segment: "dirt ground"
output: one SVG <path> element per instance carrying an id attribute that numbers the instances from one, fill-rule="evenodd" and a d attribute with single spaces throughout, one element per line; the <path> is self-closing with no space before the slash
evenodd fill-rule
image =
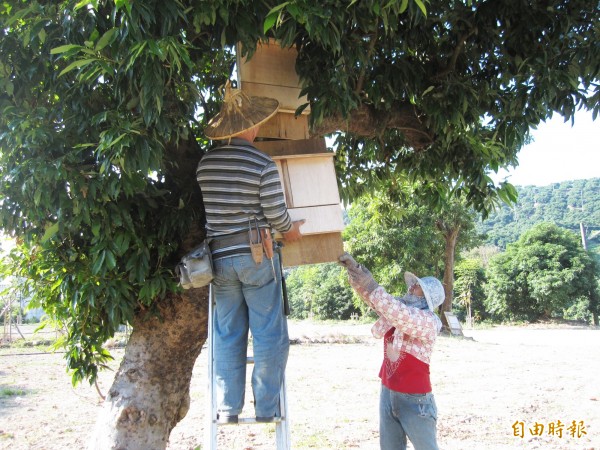
<path id="1" fill-rule="evenodd" d="M 438 443 L 443 450 L 520 449 L 600 449 L 600 329 L 562 325 L 500 327 L 464 331 L 465 337 L 440 336 L 432 360 L 431 374 L 438 410 Z M 378 372 L 382 351 L 380 342 L 370 337 L 368 324 L 339 325 L 290 322 L 290 335 L 292 342 L 287 374 L 292 449 L 378 449 Z M 0 449 L 33 449 L 56 450 L 84 448 L 100 405 L 95 387 L 86 385 L 73 388 L 65 371 L 63 355 L 9 355 L 36 350 L 0 348 Z M 206 357 L 203 353 L 196 363 L 191 389 L 191 410 L 171 434 L 169 450 L 201 449 L 205 429 L 206 385 Z M 270 424 L 219 427 L 219 448 L 234 450 L 275 449 L 275 428 Z M 113 373 L 102 373 L 99 384 L 102 391 L 108 391 Z M 252 405 L 248 401 L 246 414 L 252 417 Z M 115 366 L 123 352 L 117 349 Z"/>

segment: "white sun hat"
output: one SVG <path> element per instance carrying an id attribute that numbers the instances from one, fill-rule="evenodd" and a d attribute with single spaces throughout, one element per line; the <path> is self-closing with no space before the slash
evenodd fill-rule
<path id="1" fill-rule="evenodd" d="M 415 284 L 419 284 L 421 287 L 430 310 L 433 311 L 443 303 L 445 298 L 445 292 L 442 283 L 437 278 L 429 276 L 420 279 L 410 272 L 404 272 L 404 278 L 406 283 L 409 287 Z"/>

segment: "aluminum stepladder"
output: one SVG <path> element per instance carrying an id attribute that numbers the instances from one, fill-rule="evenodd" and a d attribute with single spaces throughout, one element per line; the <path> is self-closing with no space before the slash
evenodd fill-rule
<path id="1" fill-rule="evenodd" d="M 203 450 L 217 450 L 217 432 L 218 426 L 235 426 L 236 424 L 217 424 L 217 415 L 216 382 L 214 363 L 214 310 L 215 296 L 213 286 L 211 282 L 209 290 L 209 312 L 207 345 L 208 355 L 208 391 L 206 419 L 206 426 Z M 276 424 L 276 445 L 277 450 L 290 450 L 290 440 L 289 419 L 286 395 L 285 376 L 284 376 L 280 392 L 279 403 L 281 417 L 276 417 L 273 423 Z M 263 422 L 257 422 L 254 417 L 239 417 L 238 424 L 257 424 Z M 253 357 L 247 357 L 247 364 L 254 364 Z"/>

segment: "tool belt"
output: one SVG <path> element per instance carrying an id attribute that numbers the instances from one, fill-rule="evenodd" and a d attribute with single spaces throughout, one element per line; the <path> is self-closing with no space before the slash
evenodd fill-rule
<path id="1" fill-rule="evenodd" d="M 249 245 L 249 235 L 253 242 L 260 241 L 258 231 L 254 229 L 250 231 L 246 230 L 233 234 L 211 238 L 210 245 L 209 243 L 211 252 L 214 252 L 220 249 L 243 244 Z"/>

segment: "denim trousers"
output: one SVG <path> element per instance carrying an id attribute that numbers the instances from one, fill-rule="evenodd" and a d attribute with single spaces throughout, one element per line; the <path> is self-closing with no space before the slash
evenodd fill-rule
<path id="1" fill-rule="evenodd" d="M 403 450 L 407 448 L 407 436 L 415 450 L 438 450 L 436 435 L 437 409 L 433 393 L 421 394 L 409 394 L 393 391 L 382 385 L 380 396 L 380 450 Z"/>
<path id="2" fill-rule="evenodd" d="M 289 351 L 289 340 L 286 317 L 283 312 L 283 305 L 281 279 L 278 255 L 275 254 L 272 261 L 264 257 L 261 264 L 256 264 L 250 255 L 231 256 L 215 260 L 213 285 L 216 299 L 214 328 L 216 389 L 218 409 L 223 415 L 239 415 L 243 409 L 245 396 L 248 334 L 249 329 L 252 335 L 254 363 L 251 381 L 254 397 L 256 417 L 270 417 L 279 416 L 279 395 Z"/>

